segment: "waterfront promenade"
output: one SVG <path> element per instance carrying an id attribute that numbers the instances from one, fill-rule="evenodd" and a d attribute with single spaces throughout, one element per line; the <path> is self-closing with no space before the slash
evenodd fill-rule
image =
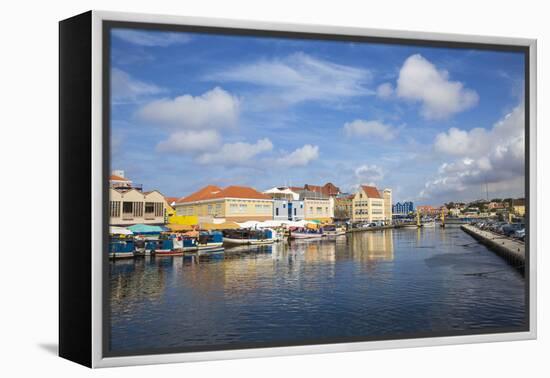
<path id="1" fill-rule="evenodd" d="M 516 265 L 520 264 L 522 267 L 525 262 L 525 245 L 523 242 L 489 231 L 480 229 L 472 225 L 461 225 L 461 229 L 473 237 L 481 243 L 489 247 L 497 253 L 513 264 Z"/>

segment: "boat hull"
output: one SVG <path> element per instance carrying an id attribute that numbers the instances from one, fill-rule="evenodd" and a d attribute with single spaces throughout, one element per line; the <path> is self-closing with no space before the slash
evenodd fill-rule
<path id="1" fill-rule="evenodd" d="M 161 257 L 178 256 L 182 256 L 184 252 L 183 250 L 155 250 L 154 252 L 154 256 L 157 257 Z"/>
<path id="2" fill-rule="evenodd" d="M 292 233 L 290 236 L 290 239 L 317 239 L 322 238 L 323 235 L 321 234 L 312 234 L 314 233 L 309 234 L 305 233 L 307 234 Z"/>
<path id="3" fill-rule="evenodd" d="M 119 259 L 128 258 L 132 258 L 134 257 L 134 253 L 132 252 L 112 252 L 108 254 L 111 259 Z"/>
<path id="4" fill-rule="evenodd" d="M 271 244 L 275 242 L 275 240 L 273 239 L 246 239 L 228 238 L 224 237 L 223 242 L 224 244 L 231 245 L 262 245 Z"/>

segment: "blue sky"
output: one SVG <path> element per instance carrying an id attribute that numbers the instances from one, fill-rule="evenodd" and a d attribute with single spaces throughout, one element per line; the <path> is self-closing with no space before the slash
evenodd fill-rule
<path id="1" fill-rule="evenodd" d="M 282 185 L 321 184 L 329 181 L 350 192 L 361 183 L 393 188 L 395 201 L 412 200 L 419 204 L 437 204 L 452 200 L 471 200 L 484 197 L 487 182 L 490 197 L 523 196 L 524 154 L 523 55 L 517 53 L 350 42 L 251 37 L 207 34 L 114 29 L 111 36 L 111 112 L 112 168 L 125 170 L 127 176 L 148 189 L 157 189 L 167 196 L 184 196 L 206 185 L 248 185 L 260 190 Z"/>

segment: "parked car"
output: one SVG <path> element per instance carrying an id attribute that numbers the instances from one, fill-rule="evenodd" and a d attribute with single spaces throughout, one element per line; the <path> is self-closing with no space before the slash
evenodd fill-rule
<path id="1" fill-rule="evenodd" d="M 513 236 L 513 234 L 517 231 L 525 228 L 523 224 L 517 223 L 510 223 L 512 224 L 507 224 L 503 226 L 502 227 L 502 233 L 507 236 Z"/>
<path id="2" fill-rule="evenodd" d="M 515 231 L 512 236 L 515 238 L 522 240 L 524 240 L 525 236 L 525 228 L 522 228 Z"/>

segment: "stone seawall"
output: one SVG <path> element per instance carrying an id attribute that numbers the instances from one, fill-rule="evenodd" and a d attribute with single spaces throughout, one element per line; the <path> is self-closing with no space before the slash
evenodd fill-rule
<path id="1" fill-rule="evenodd" d="M 525 244 L 522 242 L 493 232 L 479 229 L 472 225 L 462 225 L 461 229 L 489 248 L 494 251 L 515 266 L 522 266 L 525 262 Z"/>

